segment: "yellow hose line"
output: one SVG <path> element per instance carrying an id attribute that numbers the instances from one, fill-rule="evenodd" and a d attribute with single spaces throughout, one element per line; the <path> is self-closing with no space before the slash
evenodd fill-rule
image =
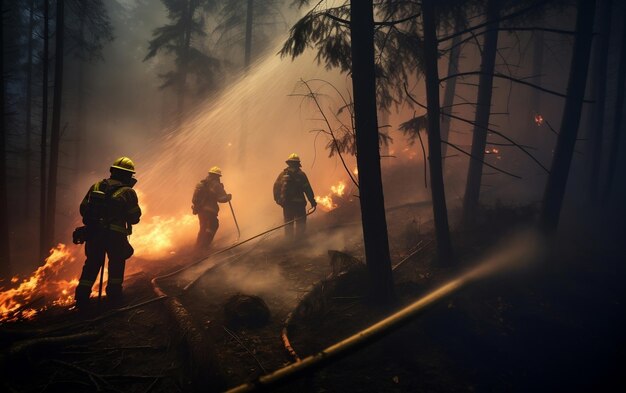
<path id="1" fill-rule="evenodd" d="M 250 392 L 262 387 L 266 387 L 286 378 L 300 374 L 305 370 L 342 356 L 359 347 L 389 332 L 393 329 L 399 327 L 417 315 L 424 309 L 456 291 L 469 281 L 469 277 L 465 276 L 454 280 L 444 285 L 398 312 L 384 319 L 352 336 L 329 347 L 316 354 L 266 375 L 262 376 L 255 381 L 241 385 L 227 391 L 229 393 Z"/>

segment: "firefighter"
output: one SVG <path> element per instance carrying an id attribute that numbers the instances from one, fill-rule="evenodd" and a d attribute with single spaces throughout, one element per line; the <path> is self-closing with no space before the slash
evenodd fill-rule
<path id="1" fill-rule="evenodd" d="M 274 198 L 275 202 L 283 208 L 283 214 L 285 223 L 295 220 L 295 232 L 296 238 L 301 238 L 305 231 L 306 227 L 306 199 L 308 199 L 312 207 L 316 207 L 317 203 L 314 198 L 314 194 L 310 184 L 306 175 L 301 169 L 301 162 L 299 157 L 296 153 L 292 153 L 286 161 L 288 167 L 283 170 L 279 175 L 274 184 L 273 189 Z M 294 221 L 285 227 L 285 236 L 289 239 L 294 239 Z"/>
<path id="2" fill-rule="evenodd" d="M 220 167 L 214 166 L 208 171 L 208 176 L 197 185 L 192 199 L 192 211 L 194 215 L 198 214 L 199 224 L 199 231 L 196 244 L 199 249 L 205 249 L 209 247 L 218 229 L 219 225 L 218 215 L 219 209 L 218 203 L 227 203 L 232 199 L 232 195 L 225 192 L 224 185 L 219 181 L 222 174 Z"/>
<path id="3" fill-rule="evenodd" d="M 122 286 L 126 260 L 132 255 L 134 251 L 128 240 L 133 225 L 139 222 L 141 213 L 136 192 L 132 188 L 137 180 L 133 177 L 135 170 L 134 162 L 127 157 L 122 157 L 114 161 L 110 168 L 110 178 L 102 180 L 92 185 L 80 205 L 80 213 L 83 219 L 85 236 L 84 238 L 86 259 L 75 294 L 76 306 L 81 309 L 88 304 L 91 291 L 100 269 L 104 269 L 105 255 L 109 258 L 108 280 L 106 291 L 107 299 L 111 304 L 116 305 L 120 303 L 122 298 Z"/>

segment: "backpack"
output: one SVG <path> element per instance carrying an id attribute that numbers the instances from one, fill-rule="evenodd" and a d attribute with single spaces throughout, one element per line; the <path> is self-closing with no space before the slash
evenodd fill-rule
<path id="1" fill-rule="evenodd" d="M 112 217 L 110 217 L 111 211 L 111 199 L 112 195 L 126 186 L 122 185 L 110 185 L 106 179 L 95 184 L 93 189 L 89 192 L 85 214 L 85 218 L 94 223 L 98 223 L 102 227 L 107 227 L 110 223 Z"/>
<path id="2" fill-rule="evenodd" d="M 301 196 L 302 192 L 300 185 L 296 178 L 295 173 L 290 173 L 290 170 L 285 170 L 282 177 L 281 182 L 281 200 L 284 202 L 290 202 L 296 199 Z"/>

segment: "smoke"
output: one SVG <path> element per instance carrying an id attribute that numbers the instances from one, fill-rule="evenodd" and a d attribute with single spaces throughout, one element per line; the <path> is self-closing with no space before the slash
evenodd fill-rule
<path id="1" fill-rule="evenodd" d="M 88 111 L 88 135 L 90 147 L 83 143 L 85 168 L 81 177 L 71 182 L 79 191 L 62 199 L 68 206 L 65 234 L 78 222 L 76 207 L 90 184 L 107 176 L 109 162 L 124 154 L 136 161 L 140 201 L 145 214 L 131 238 L 138 257 L 157 259 L 192 244 L 195 240 L 197 224 L 190 208 L 194 187 L 214 164 L 221 167 L 226 191 L 233 194 L 232 204 L 244 238 L 281 223 L 283 214 L 272 198 L 272 184 L 284 166 L 284 161 L 291 152 L 299 153 L 316 195 L 327 195 L 333 185 L 349 179 L 337 157 L 329 158 L 325 149 L 327 138 L 314 131 L 325 127 L 313 102 L 291 94 L 304 92 L 297 89 L 299 80 L 324 79 L 349 96 L 350 77 L 319 65 L 312 50 L 293 61 L 275 55 L 285 38 L 277 39 L 273 50 L 253 64 L 250 73 L 234 81 L 219 94 L 208 98 L 179 122 L 167 125 L 162 120 L 171 103 L 159 88 L 157 73 L 168 61 L 159 57 L 156 62 L 144 63 L 145 47 L 153 29 L 166 21 L 162 7 L 145 7 L 141 8 L 141 23 L 137 25 L 123 19 L 116 28 L 118 38 L 105 53 L 106 63 L 94 67 L 93 94 Z M 394 131 L 401 122 L 424 112 L 420 109 L 402 105 L 393 108 L 388 121 L 394 141 L 382 162 L 385 175 L 391 175 L 384 188 L 388 205 L 406 203 L 429 198 L 430 190 L 423 185 L 424 164 L 420 145 L 407 146 L 404 136 Z M 510 112 L 515 118 L 494 114 L 492 122 L 504 132 L 530 144 L 527 130 L 535 128 L 524 88 L 514 86 L 509 95 L 509 84 L 496 82 L 494 113 Z M 486 170 L 482 201 L 491 202 L 501 198 L 518 202 L 537 198 L 546 175 L 530 169 L 530 175 L 520 181 Z M 446 190 L 451 207 L 459 204 L 463 195 L 468 157 L 449 149 L 450 157 L 446 158 Z M 525 175 L 534 164 L 513 148 L 500 147 L 501 154 L 486 156 L 490 163 Z M 220 228 L 216 240 L 217 244 L 229 243 L 237 237 L 234 222 L 228 205 L 221 205 Z M 455 106 L 453 113 L 467 119 L 473 119 L 475 85 L 460 83 L 458 93 L 471 104 Z M 343 104 L 332 90 L 318 85 L 313 88 L 319 92 L 322 108 L 336 125 L 333 115 Z M 452 122 L 451 141 L 468 152 L 471 142 L 471 126 L 461 122 Z M 464 47 L 463 67 L 469 70 L 479 66 L 478 49 Z M 425 104 L 423 82 L 413 81 L 415 98 Z M 385 168 L 400 168 L 404 178 L 394 177 Z M 545 100 L 548 113 L 559 106 Z M 350 156 L 346 158 L 349 169 L 354 169 L 354 158 Z M 521 44 L 515 44 L 509 52 L 519 51 L 523 55 Z M 566 77 L 559 72 L 560 78 L 549 80 L 556 85 Z M 441 74 L 446 68 L 446 58 L 440 60 Z M 502 38 L 502 47 L 508 45 L 512 39 Z M 558 124 L 549 113 L 547 117 L 556 128 Z"/>

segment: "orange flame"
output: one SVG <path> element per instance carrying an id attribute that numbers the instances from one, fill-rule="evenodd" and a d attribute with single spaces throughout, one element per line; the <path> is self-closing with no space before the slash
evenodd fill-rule
<path id="1" fill-rule="evenodd" d="M 185 214 L 178 218 L 174 217 L 165 218 L 158 216 L 151 217 L 149 222 L 142 221 L 140 224 L 133 228 L 134 233 L 131 237 L 131 242 L 135 250 L 135 255 L 145 259 L 157 259 L 175 253 L 175 250 L 187 241 L 197 229 L 197 220 L 192 214 Z"/>
<path id="2" fill-rule="evenodd" d="M 337 197 L 341 197 L 345 194 L 346 185 L 344 181 L 340 181 L 335 185 L 331 186 L 331 193 L 324 196 L 315 196 L 315 201 L 320 205 L 327 211 L 330 211 L 336 208 L 337 206 L 333 199 L 333 196 Z"/>
<path id="3" fill-rule="evenodd" d="M 30 319 L 47 306 L 37 309 L 29 305 L 41 296 L 50 299 L 54 299 L 50 304 L 59 305 L 68 305 L 73 303 L 73 293 L 78 282 L 76 278 L 68 280 L 59 276 L 69 276 L 67 269 L 75 266 L 71 263 L 77 259 L 74 255 L 77 249 L 70 249 L 65 245 L 60 243 L 54 248 L 50 250 L 50 254 L 46 259 L 44 265 L 40 267 L 28 278 L 22 280 L 17 287 L 0 292 L 0 321 L 4 322 L 15 320 L 20 316 L 26 319 Z M 19 277 L 14 277 L 10 282 L 15 283 L 19 282 Z"/>

